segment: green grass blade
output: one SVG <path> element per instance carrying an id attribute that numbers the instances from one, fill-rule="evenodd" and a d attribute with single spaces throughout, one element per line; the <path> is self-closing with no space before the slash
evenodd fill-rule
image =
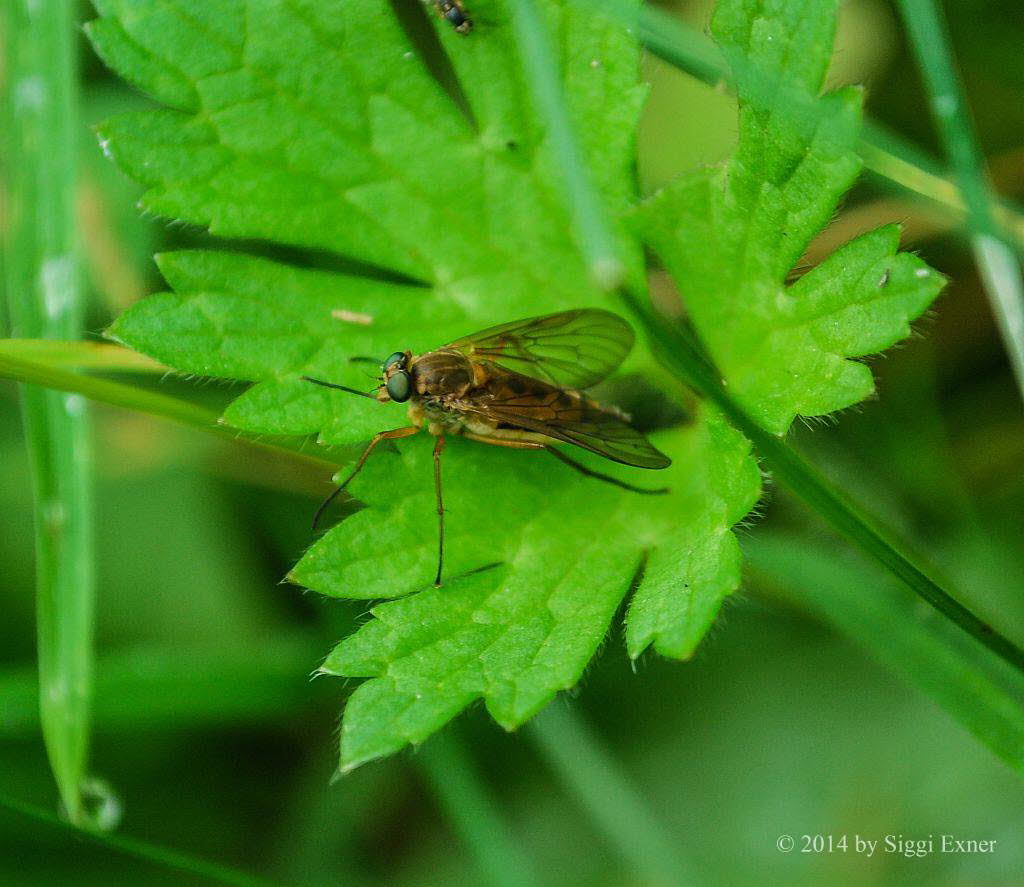
<path id="1" fill-rule="evenodd" d="M 449 727 L 426 743 L 420 751 L 416 760 L 435 794 L 449 821 L 472 855 L 486 881 L 500 887 L 521 887 L 539 883 L 530 863 L 513 841 L 496 802 L 480 779 L 473 762 Z"/>
<path id="2" fill-rule="evenodd" d="M 767 432 L 736 403 L 724 387 L 717 373 L 695 348 L 691 339 L 679 333 L 674 326 L 631 297 L 624 295 L 649 338 L 654 349 L 670 371 L 718 406 L 734 425 L 744 433 L 767 463 L 773 474 L 844 536 L 880 563 L 918 595 L 968 634 L 1016 669 L 1024 673 L 1024 651 L 961 604 L 923 570 L 896 540 L 895 535 L 863 512 L 778 437 Z"/>
<path id="3" fill-rule="evenodd" d="M 554 62 L 556 57 L 543 18 L 534 0 L 517 0 L 508 7 L 521 54 L 525 79 L 531 90 L 538 114 L 547 126 L 548 134 L 564 184 L 569 211 L 592 279 L 605 290 L 613 290 L 622 280 L 624 269 L 617 250 L 615 239 L 588 173 L 588 168 L 575 135 L 563 94 L 562 77 Z"/>
<path id="4" fill-rule="evenodd" d="M 0 808 L 20 818 L 29 820 L 41 830 L 51 833 L 65 833 L 68 838 L 69 853 L 73 853 L 77 843 L 83 841 L 97 845 L 117 854 L 141 860 L 161 869 L 187 873 L 190 877 L 189 883 L 199 883 L 211 882 L 248 887 L 262 887 L 271 883 L 224 866 L 191 856 L 163 847 L 120 835 L 108 834 L 76 827 L 45 810 L 9 797 L 0 796 Z"/>
<path id="5" fill-rule="evenodd" d="M 75 218 L 76 154 L 78 140 L 76 38 L 76 6 L 69 0 L 41 0 L 33 4 L 4 4 L 3 30 L 6 43 L 6 174 L 9 199 L 5 248 L 5 286 L 10 320 L 19 336 L 73 339 L 81 334 L 84 308 L 76 246 Z M 87 763 L 93 650 L 92 645 L 94 598 L 90 432 L 86 406 L 80 397 L 25 386 L 22 393 L 25 438 L 29 452 L 35 504 L 38 663 L 40 675 L 40 705 L 45 745 L 63 803 L 72 822 L 86 822 L 80 790 Z"/>
<path id="6" fill-rule="evenodd" d="M 622 26 L 634 28 L 642 45 L 667 63 L 714 87 L 730 81 L 730 73 L 725 60 L 717 48 L 705 35 L 657 7 L 644 5 L 638 13 L 624 0 L 574 0 L 579 4 L 600 10 Z M 932 201 L 951 213 L 959 223 L 965 219 L 965 202 L 956 184 L 943 174 L 941 163 L 874 121 L 867 120 L 864 125 L 857 151 L 869 172 L 904 189 Z M 990 196 L 990 207 L 1008 234 L 1017 253 L 1024 254 L 1024 212 L 1010 202 Z"/>
<path id="7" fill-rule="evenodd" d="M 20 344 L 0 339 L 0 377 L 83 396 L 91 400 L 152 415 L 258 448 L 276 452 L 285 451 L 310 465 L 329 470 L 338 466 L 336 461 L 305 453 L 306 441 L 282 438 L 270 443 L 221 423 L 217 411 L 185 400 L 141 387 L 65 369 L 66 358 L 52 364 L 23 358 L 24 348 L 7 346 Z M 104 369 L 117 369 L 122 360 L 119 355 L 110 354 Z M 84 361 L 91 355 L 87 352 L 80 356 Z"/>
<path id="8" fill-rule="evenodd" d="M 976 231 L 972 237 L 972 247 L 985 289 L 988 296 L 1019 388 L 1024 395 L 1024 280 L 1020 263 L 1006 242 L 1000 235 L 985 231 Z"/>
<path id="9" fill-rule="evenodd" d="M 1019 264 L 1010 251 L 1005 234 L 996 220 L 995 199 L 985 173 L 984 162 L 970 120 L 963 89 L 955 70 L 949 38 L 938 7 L 932 0 L 900 0 L 899 5 L 928 90 L 934 119 L 967 208 L 967 221 L 975 257 L 1020 390 L 1024 395 L 1024 282 Z"/>
<path id="10" fill-rule="evenodd" d="M 681 885 L 700 882 L 678 851 L 679 841 L 673 839 L 615 760 L 587 724 L 560 701 L 556 701 L 533 720 L 528 727 L 543 756 L 566 787 L 577 799 L 592 821 L 636 873 L 638 883 Z"/>
<path id="11" fill-rule="evenodd" d="M 278 637 L 263 643 L 257 668 L 251 656 L 234 650 L 183 649 L 148 645 L 99 656 L 96 663 L 95 692 L 92 720 L 95 732 L 194 729 L 205 725 L 248 724 L 289 717 L 306 705 L 314 704 L 324 686 L 314 684 L 313 692 L 303 677 L 314 665 L 310 651 L 316 639 L 298 636 Z M 20 739 L 36 735 L 40 723 L 36 702 L 39 681 L 33 669 L 19 667 L 0 670 L 0 698 L 5 701 L 0 713 L 0 738 Z"/>
<path id="12" fill-rule="evenodd" d="M 961 638 L 947 622 L 921 618 L 913 603 L 894 582 L 851 559 L 837 559 L 835 552 L 802 537 L 760 532 L 744 541 L 743 549 L 754 583 L 810 610 L 868 649 L 872 656 L 927 694 L 1010 766 L 1024 775 L 1024 680 L 987 651 L 975 649 L 968 655 Z"/>
<path id="13" fill-rule="evenodd" d="M 1 339 L 0 350 L 4 355 L 53 367 L 86 369 L 109 372 L 142 372 L 162 374 L 169 373 L 170 369 L 135 351 L 113 344 L 82 341 L 65 341 L 49 339 Z"/>

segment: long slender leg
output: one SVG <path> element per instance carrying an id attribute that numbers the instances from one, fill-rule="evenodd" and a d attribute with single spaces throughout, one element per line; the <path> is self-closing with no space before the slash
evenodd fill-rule
<path id="1" fill-rule="evenodd" d="M 670 490 L 666 487 L 653 489 L 636 487 L 617 478 L 594 471 L 577 462 L 552 446 L 543 447 L 560 461 L 578 471 L 583 475 L 609 483 L 623 489 L 643 494 L 666 494 Z"/>
<path id="2" fill-rule="evenodd" d="M 544 443 L 506 438 L 493 438 L 466 432 L 462 435 L 468 439 L 495 446 L 518 449 L 545 449 L 558 459 L 586 476 L 603 481 L 627 490 L 643 494 L 664 494 L 670 491 L 667 487 L 652 489 L 636 487 L 618 479 L 592 470 L 570 458 L 554 447 Z"/>
<path id="3" fill-rule="evenodd" d="M 410 436 L 420 431 L 418 426 L 408 426 L 402 428 L 376 433 L 361 455 L 352 471 L 345 479 L 327 498 L 321 505 L 314 516 L 312 527 L 315 530 L 323 513 L 333 500 L 337 497 L 362 469 L 371 453 L 380 441 L 388 439 L 398 439 Z"/>
<path id="4" fill-rule="evenodd" d="M 533 450 L 542 449 L 546 449 L 546 444 L 537 442 L 504 438 L 497 438 L 489 437 L 468 432 L 463 432 L 462 436 L 467 439 L 483 443 L 494 446 L 517 449 L 528 449 Z"/>
<path id="5" fill-rule="evenodd" d="M 445 437 L 442 435 L 437 438 L 433 453 L 435 485 L 439 531 L 437 572 L 434 583 L 435 587 L 440 587 L 442 583 L 442 576 L 444 545 L 444 510 L 441 479 L 441 464 L 440 459 L 445 447 Z"/>

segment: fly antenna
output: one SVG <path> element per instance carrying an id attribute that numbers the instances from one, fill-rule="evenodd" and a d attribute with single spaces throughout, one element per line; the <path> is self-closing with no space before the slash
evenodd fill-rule
<path id="1" fill-rule="evenodd" d="M 299 379 L 324 387 L 339 390 L 376 400 L 373 394 L 342 385 L 312 378 L 307 376 L 303 376 Z"/>
<path id="2" fill-rule="evenodd" d="M 353 356 L 348 358 L 350 363 L 365 363 L 374 365 L 379 368 L 383 362 L 383 361 L 367 356 Z"/>

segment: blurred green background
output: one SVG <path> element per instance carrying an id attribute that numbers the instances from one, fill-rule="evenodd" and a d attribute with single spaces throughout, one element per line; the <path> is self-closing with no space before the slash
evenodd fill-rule
<path id="1" fill-rule="evenodd" d="M 477 884 L 489 871 L 479 848 L 510 843 L 531 870 L 490 872 L 507 883 L 652 884 L 696 874 L 699 883 L 1013 883 L 1024 869 L 1024 795 L 1018 775 L 922 692 L 904 682 L 822 615 L 839 583 L 866 597 L 885 591 L 910 596 L 851 553 L 783 489 L 771 487 L 759 518 L 742 532 L 754 566 L 692 663 L 678 664 L 648 656 L 632 668 L 616 629 L 572 699 L 558 698 L 543 725 L 506 736 L 478 707 L 421 748 L 362 768 L 331 786 L 338 715 L 350 687 L 331 679 L 308 680 L 328 648 L 362 618 L 365 608 L 306 594 L 280 581 L 311 539 L 308 520 L 328 480 L 232 444 L 147 417 L 96 408 L 98 565 L 97 681 L 91 770 L 108 783 L 123 809 L 120 832 L 287 884 Z M 952 220 L 933 206 L 865 177 L 807 257 L 811 263 L 856 233 L 893 220 L 904 223 L 904 243 L 953 280 L 913 338 L 874 364 L 880 398 L 794 435 L 794 443 L 845 489 L 912 541 L 978 611 L 1019 641 L 1024 635 L 1024 425 L 1020 403 L 971 256 Z M 58 803 L 39 733 L 35 682 L 31 494 L 14 384 L 2 383 L 0 404 L 0 795 L 51 809 Z M 150 256 L 157 250 L 202 241 L 203 234 L 137 216 L 134 187 L 106 160 L 83 125 L 78 209 L 91 295 L 88 327 L 96 336 L 123 307 L 161 286 Z M 979 133 L 996 185 L 1005 196 L 1024 201 L 1024 21 L 1017 0 L 957 0 L 944 5 Z M 886 0 L 849 0 L 843 8 L 831 82 L 867 84 L 867 112 L 938 156 L 925 95 L 896 13 Z M 652 89 L 640 134 L 638 176 L 646 193 L 693 166 L 723 159 L 736 137 L 734 100 L 653 59 L 645 60 Z M 72 838 L 68 833 L 0 808 L 0 884 L 200 881 Z M 998 841 L 994 854 L 926 856 L 779 853 L 780 834 L 924 838 L 942 833 Z M 595 811 L 620 777 L 631 783 L 656 833 L 655 850 L 618 848 Z M 82 40 L 80 114 L 86 124 L 146 102 L 105 70 Z M 610 759 L 590 769 L 597 808 L 580 795 L 568 765 L 549 751 L 555 741 L 584 768 L 591 739 Z M 160 388 L 216 404 L 231 390 L 166 378 Z M 445 776 L 455 765 L 491 795 L 492 822 L 477 805 L 472 790 Z M 698 28 L 707 24 L 709 1 L 663 5 Z M 592 738 L 564 726 L 562 714 L 592 727 Z M 801 576 L 781 569 L 790 554 L 803 560 Z M 908 601 L 908 613 L 927 620 L 920 606 Z"/>

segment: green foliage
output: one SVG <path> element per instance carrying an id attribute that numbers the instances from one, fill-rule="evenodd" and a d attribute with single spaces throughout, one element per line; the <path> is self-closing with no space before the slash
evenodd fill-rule
<path id="1" fill-rule="evenodd" d="M 4 69 L 0 118 L 4 219 L 0 229 L 0 327 L 8 316 L 14 336 L 66 339 L 82 336 L 86 306 L 77 247 L 75 201 L 78 112 L 72 4 L 49 3 L 39 7 L 6 3 L 0 11 L 0 65 Z M 40 689 L 38 701 L 46 750 L 68 819 L 78 826 L 91 822 L 82 788 L 88 777 L 89 728 L 92 693 L 95 582 L 94 575 L 91 422 L 83 399 L 26 385 L 19 394 L 35 504 L 36 632 Z"/>
<path id="2" fill-rule="evenodd" d="M 554 176 L 555 161 L 523 80 L 504 0 L 474 2 L 475 34 L 463 39 L 440 22 L 437 31 L 466 98 L 469 114 L 435 82 L 384 0 L 256 0 L 190 5 L 162 0 L 103 0 L 90 32 L 105 60 L 168 107 L 116 117 L 100 128 L 104 145 L 122 167 L 148 187 L 141 203 L 148 211 L 208 227 L 215 234 L 329 251 L 389 272 L 362 275 L 304 269 L 239 253 L 197 250 L 160 256 L 160 268 L 174 291 L 153 296 L 124 313 L 111 330 L 116 338 L 182 371 L 253 382 L 223 416 L 233 427 L 268 434 L 317 434 L 324 444 L 349 445 L 406 422 L 401 409 L 303 383 L 302 374 L 367 388 L 370 382 L 349 357 L 429 348 L 492 323 L 570 307 L 608 303 L 589 283 Z M 341 731 L 343 769 L 420 741 L 477 698 L 505 728 L 514 728 L 578 679 L 634 583 L 626 618 L 626 647 L 634 658 L 649 646 L 670 657 L 689 657 L 739 578 L 739 554 L 730 528 L 751 509 L 761 490 L 748 442 L 710 406 L 700 405 L 685 423 L 654 436 L 675 464 L 649 479 L 633 468 L 599 467 L 635 482 L 671 486 L 669 496 L 643 497 L 582 478 L 543 454 L 504 451 L 454 439 L 444 457 L 448 561 L 444 588 L 429 588 L 437 546 L 429 442 L 416 437 L 376 452 L 351 489 L 367 506 L 326 533 L 297 564 L 290 578 L 329 596 L 380 600 L 369 622 L 333 650 L 323 672 L 369 679 L 352 694 Z M 845 93 L 811 149 L 779 119 L 744 108 L 740 151 L 732 162 L 726 201 L 713 187 L 723 172 L 691 178 L 641 210 L 643 230 L 687 287 L 695 322 L 738 392 L 777 431 L 798 411 L 813 414 L 849 404 L 871 390 L 867 370 L 834 354 L 862 354 L 889 344 L 936 293 L 939 278 L 910 256 L 895 257 L 892 231 L 868 234 L 786 292 L 780 289 L 785 273 L 856 174 L 856 163 L 833 143 L 856 123 L 852 99 Z M 621 218 L 632 203 L 633 134 L 643 92 L 637 80 L 638 51 L 627 35 L 570 3 L 541 3 L 559 57 L 570 114 L 606 207 Z M 815 89 L 828 56 L 831 10 L 817 7 L 805 14 L 804 79 Z M 622 229 L 616 229 L 633 287 L 642 281 L 641 251 Z M 717 29 L 727 44 L 742 24 L 742 8 L 725 2 Z M 755 32 L 784 33 L 788 12 L 754 14 Z"/>
<path id="3" fill-rule="evenodd" d="M 744 543 L 744 552 L 754 580 L 813 610 L 824 622 L 834 624 L 871 651 L 872 655 L 906 680 L 913 683 L 1018 773 L 1024 772 L 1024 721 L 1019 702 L 1024 685 L 1022 676 L 986 651 L 964 643 L 957 629 L 947 621 L 922 619 L 914 600 L 882 573 L 810 538 L 766 532 Z M 964 538 L 970 538 L 970 528 L 960 521 L 958 529 Z M 865 586 L 875 589 L 874 595 L 863 594 Z"/>
<path id="4" fill-rule="evenodd" d="M 861 401 L 874 390 L 870 369 L 851 358 L 879 352 L 909 334 L 908 322 L 922 313 L 942 288 L 944 279 L 911 254 L 898 253 L 898 228 L 886 227 L 856 238 L 787 288 L 786 281 L 811 240 L 828 221 L 861 168 L 854 149 L 861 111 L 861 92 L 850 87 L 815 100 L 825 77 L 835 24 L 834 3 L 740 2 L 719 2 L 711 29 L 734 69 L 740 104 L 739 146 L 727 165 L 686 176 L 655 196 L 636 212 L 636 225 L 667 266 L 682 291 L 693 322 L 738 401 L 768 430 L 782 435 L 797 415 L 819 416 Z"/>

